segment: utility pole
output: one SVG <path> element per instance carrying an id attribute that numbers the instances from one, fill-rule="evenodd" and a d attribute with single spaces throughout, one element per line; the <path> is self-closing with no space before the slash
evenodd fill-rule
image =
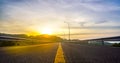
<path id="1" fill-rule="evenodd" d="M 68 26 L 68 34 L 69 32 L 68 36 L 70 42 L 70 24 L 67 22 L 63 22 L 66 23 Z"/>

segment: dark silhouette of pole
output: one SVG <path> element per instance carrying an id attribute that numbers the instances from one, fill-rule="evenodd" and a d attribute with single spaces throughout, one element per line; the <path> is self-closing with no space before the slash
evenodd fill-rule
<path id="1" fill-rule="evenodd" d="M 67 22 L 65 22 L 63 23 L 67 23 L 68 27 L 68 31 L 69 35 L 68 33 L 69 42 L 70 40 L 70 24 Z"/>

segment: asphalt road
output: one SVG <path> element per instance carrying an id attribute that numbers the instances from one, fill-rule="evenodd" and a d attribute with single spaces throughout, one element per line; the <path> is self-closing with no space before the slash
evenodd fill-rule
<path id="1" fill-rule="evenodd" d="M 0 63 L 54 63 L 56 52 L 58 48 L 58 43 L 51 43 L 47 44 L 43 44 L 34 46 L 26 46 L 20 47 L 22 46 L 18 47 L 20 46 L 16 47 L 1 47 L 0 50 Z"/>
<path id="2" fill-rule="evenodd" d="M 69 43 L 49 43 L 47 44 L 43 44 L 31 46 L 24 46 L 20 47 L 22 46 L 12 47 L 0 47 L 0 63 L 120 63 L 120 48 L 111 47 L 101 46 L 90 46 L 77 44 Z M 59 60 L 60 58 L 60 62 Z"/>
<path id="3" fill-rule="evenodd" d="M 63 49 L 64 55 L 66 62 L 67 63 L 120 63 L 120 48 L 111 47 L 101 46 L 90 46 L 77 44 L 69 43 L 62 43 L 62 47 Z"/>

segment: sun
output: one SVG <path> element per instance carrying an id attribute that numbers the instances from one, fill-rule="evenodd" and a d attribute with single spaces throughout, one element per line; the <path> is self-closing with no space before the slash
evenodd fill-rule
<path id="1" fill-rule="evenodd" d="M 51 35 L 53 33 L 52 30 L 53 29 L 48 28 L 44 28 L 41 32 L 41 34 L 46 34 Z"/>

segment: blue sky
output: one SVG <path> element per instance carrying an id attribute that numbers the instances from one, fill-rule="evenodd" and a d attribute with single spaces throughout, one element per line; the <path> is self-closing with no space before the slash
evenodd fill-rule
<path id="1" fill-rule="evenodd" d="M 40 28 L 40 29 L 46 26 L 50 27 L 55 29 L 54 33 L 60 33 L 65 32 L 67 35 L 67 25 L 63 22 L 65 21 L 70 23 L 72 38 L 84 39 L 91 38 L 104 37 L 109 36 L 113 36 L 120 35 L 120 24 L 119 26 L 120 20 L 120 1 L 118 0 L 0 0 L 0 32 L 11 33 L 26 33 L 32 30 L 34 30 L 38 28 Z"/>

